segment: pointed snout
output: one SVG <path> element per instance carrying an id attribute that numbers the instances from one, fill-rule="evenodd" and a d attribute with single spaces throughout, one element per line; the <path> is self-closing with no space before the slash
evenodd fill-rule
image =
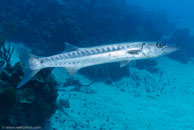
<path id="1" fill-rule="evenodd" d="M 168 54 L 176 51 L 179 50 L 179 46 L 178 48 L 175 44 L 168 44 L 167 46 L 163 48 L 163 53 Z"/>

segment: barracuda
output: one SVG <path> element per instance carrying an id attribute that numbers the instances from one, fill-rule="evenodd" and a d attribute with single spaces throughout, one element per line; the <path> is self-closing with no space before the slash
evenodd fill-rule
<path id="1" fill-rule="evenodd" d="M 75 49 L 71 51 L 67 51 L 60 54 L 47 57 L 39 57 L 32 54 L 28 52 L 26 48 L 19 46 L 15 46 L 17 51 L 20 55 L 21 60 L 24 64 L 24 75 L 22 81 L 18 84 L 17 88 L 21 87 L 22 86 L 27 82 L 40 70 L 44 68 L 51 67 L 63 67 L 67 70 L 68 74 L 72 76 L 75 73 L 80 69 L 86 67 L 100 64 L 116 62 L 120 62 L 120 67 L 126 66 L 131 60 L 137 60 L 142 59 L 153 58 L 171 53 L 177 50 L 177 47 L 170 45 L 172 46 L 165 45 L 161 43 L 153 42 L 130 42 L 126 43 L 119 43 L 107 45 L 98 46 L 94 47 L 83 48 L 79 48 L 67 43 L 65 44 L 70 47 L 68 48 L 73 48 Z"/>

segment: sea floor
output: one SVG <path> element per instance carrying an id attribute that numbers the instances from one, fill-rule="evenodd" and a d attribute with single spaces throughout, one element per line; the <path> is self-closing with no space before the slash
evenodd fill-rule
<path id="1" fill-rule="evenodd" d="M 73 86 L 68 87 L 63 91 L 59 91 L 58 102 L 62 104 L 50 120 L 50 128 L 56 130 L 128 130 L 194 130 L 194 63 L 184 64 L 174 61 L 165 57 L 157 58 L 158 66 L 160 72 L 153 74 L 150 73 L 145 70 L 139 70 L 135 68 L 129 68 L 133 76 L 127 77 L 117 82 L 108 85 L 101 82 L 96 82 L 89 87 L 83 87 L 78 91 L 73 90 Z M 63 84 L 67 77 L 65 70 L 57 68 L 53 72 L 53 73 L 60 86 Z M 90 83 L 89 79 L 77 74 L 76 77 L 83 83 Z"/>
<path id="2" fill-rule="evenodd" d="M 50 119 L 46 129 L 57 130 L 194 130 L 194 60 L 186 64 L 182 64 L 166 57 L 162 57 L 157 59 L 158 64 L 157 67 L 161 70 L 158 72 L 153 74 L 145 70 L 139 70 L 129 65 L 131 76 L 110 84 L 105 84 L 101 82 L 96 82 L 88 87 L 84 86 L 77 90 L 72 86 L 66 87 L 64 89 L 64 83 L 68 77 L 64 68 L 55 68 L 52 73 L 59 84 L 59 89 L 63 86 L 63 91 L 59 91 L 58 101 L 59 107 Z M 80 80 L 81 83 L 86 84 L 92 83 L 91 81 L 82 75 L 76 74 L 75 78 Z M 13 54 L 12 62 L 13 66 L 19 60 L 17 54 Z"/>

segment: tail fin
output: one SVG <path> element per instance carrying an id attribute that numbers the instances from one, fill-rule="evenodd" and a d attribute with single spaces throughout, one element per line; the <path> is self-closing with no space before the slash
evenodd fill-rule
<path id="1" fill-rule="evenodd" d="M 20 45 L 14 45 L 16 49 L 19 54 L 21 62 L 24 64 L 24 69 L 23 71 L 24 75 L 22 81 L 20 82 L 19 83 L 17 87 L 18 88 L 20 88 L 22 86 L 32 78 L 40 69 L 36 64 L 34 64 L 36 63 L 31 61 L 35 59 L 35 61 L 38 57 L 30 53 L 27 48 L 24 47 Z"/>

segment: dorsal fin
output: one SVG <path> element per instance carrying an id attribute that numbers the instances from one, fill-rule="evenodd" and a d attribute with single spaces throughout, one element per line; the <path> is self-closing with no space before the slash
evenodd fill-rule
<path id="1" fill-rule="evenodd" d="M 78 47 L 67 42 L 64 42 L 65 46 L 65 51 L 64 52 L 72 51 L 73 50 L 77 50 L 78 48 Z"/>

